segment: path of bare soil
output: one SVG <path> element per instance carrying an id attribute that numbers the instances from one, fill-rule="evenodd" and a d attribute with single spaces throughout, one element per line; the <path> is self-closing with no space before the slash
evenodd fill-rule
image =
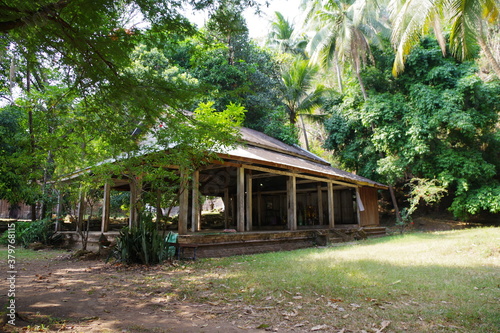
<path id="1" fill-rule="evenodd" d="M 162 271 L 166 267 L 146 268 L 142 267 L 127 268 L 115 265 L 106 264 L 101 261 L 82 261 L 70 260 L 65 256 L 60 258 L 43 260 L 32 260 L 28 262 L 19 263 L 16 285 L 16 308 L 19 316 L 16 320 L 16 326 L 5 325 L 3 331 L 8 332 L 40 331 L 47 332 L 202 332 L 210 333 L 221 332 L 227 333 L 236 332 L 262 332 L 263 330 L 241 326 L 245 323 L 230 322 L 224 318 L 225 308 L 208 304 L 195 304 L 172 299 L 166 295 L 168 290 L 160 289 L 152 291 L 151 286 L 144 285 L 148 277 L 160 274 L 175 274 L 175 272 Z M 2 279 L 2 290 L 7 290 L 5 279 Z M 142 284 L 135 284 L 134 281 L 141 280 Z M 49 331 L 44 329 L 50 325 Z"/>
<path id="2" fill-rule="evenodd" d="M 239 332 L 264 332 L 264 329 L 257 329 L 255 322 L 247 321 L 241 307 L 206 302 L 194 303 L 186 301 L 175 291 L 175 284 L 157 286 L 152 283 L 148 284 L 148 280 L 153 281 L 155 276 L 160 275 L 174 279 L 181 274 L 185 275 L 186 271 L 177 271 L 165 266 L 145 267 L 139 266 L 129 267 L 113 264 L 108 264 L 98 260 L 83 261 L 70 259 L 70 254 L 55 258 L 25 260 L 17 264 L 18 274 L 16 284 L 16 308 L 19 316 L 16 320 L 16 326 L 5 325 L 3 331 L 0 324 L 0 332 L 108 332 L 156 332 L 202 332 L 209 333 L 222 332 L 226 333 Z M 427 219 L 417 219 L 414 224 L 414 228 L 420 230 L 446 230 L 465 227 L 452 223 Z M 6 297 L 7 281 L 3 278 L 0 283 L 0 293 Z M 396 228 L 391 232 L 397 232 Z"/>

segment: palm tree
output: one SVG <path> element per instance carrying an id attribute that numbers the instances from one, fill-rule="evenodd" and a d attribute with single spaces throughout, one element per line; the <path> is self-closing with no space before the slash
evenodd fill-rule
<path id="1" fill-rule="evenodd" d="M 367 96 L 363 81 L 360 74 L 363 65 L 371 55 L 370 45 L 379 45 L 379 37 L 389 30 L 379 19 L 381 8 L 365 0 L 356 0 L 352 4 L 338 0 L 322 1 L 310 1 L 304 0 L 303 4 L 306 13 L 304 20 L 305 29 L 315 32 L 307 47 L 313 61 L 325 68 L 335 67 L 339 88 L 342 92 L 341 65 L 351 64 L 360 86 L 365 101 Z"/>
<path id="2" fill-rule="evenodd" d="M 282 73 L 283 87 L 282 91 L 283 95 L 283 99 L 289 118 L 290 124 L 295 125 L 297 121 L 298 116 L 304 114 L 310 115 L 314 110 L 318 109 L 319 101 L 326 89 L 315 82 L 315 78 L 318 71 L 319 67 L 300 57 L 296 57 L 290 64 L 286 65 Z M 306 144 L 306 149 L 309 150 L 307 135 L 303 124 L 304 133 Z"/>
<path id="3" fill-rule="evenodd" d="M 383 19 L 384 8 L 379 6 L 376 0 L 369 1 L 363 0 L 356 0 L 351 4 L 342 0 L 328 0 L 324 1 L 318 0 L 313 1 L 303 0 L 302 5 L 306 7 L 305 26 L 316 32 L 308 46 L 312 59 L 326 68 L 335 66 L 339 83 L 339 87 L 342 93 L 341 70 L 340 64 L 350 64 L 355 72 L 364 100 L 369 99 L 360 73 L 363 65 L 371 55 L 370 45 L 377 45 L 381 43 L 380 38 L 390 31 Z M 397 219 L 401 218 L 394 191 L 393 186 L 388 185 L 395 210 Z"/>
<path id="4" fill-rule="evenodd" d="M 270 31 L 267 38 L 267 44 L 271 47 L 276 48 L 280 52 L 284 52 L 292 54 L 299 54 L 304 55 L 304 49 L 307 43 L 305 39 L 301 38 L 295 38 L 294 29 L 294 25 L 289 21 L 279 12 L 275 12 L 275 19 L 271 23 Z"/>
<path id="5" fill-rule="evenodd" d="M 450 33 L 449 38 L 451 51 L 454 56 L 461 60 L 471 58 L 474 53 L 474 45 L 478 44 L 495 73 L 500 79 L 500 66 L 487 42 L 487 27 L 498 25 L 500 6 L 500 2 L 496 0 L 392 0 L 390 5 L 391 15 L 394 25 L 392 39 L 396 49 L 396 56 L 393 67 L 393 74 L 396 76 L 403 71 L 406 58 L 412 47 L 420 41 L 420 37 L 425 34 L 432 28 L 440 44 L 443 54 L 446 55 L 446 46 L 441 25 L 443 19 L 450 22 Z"/>

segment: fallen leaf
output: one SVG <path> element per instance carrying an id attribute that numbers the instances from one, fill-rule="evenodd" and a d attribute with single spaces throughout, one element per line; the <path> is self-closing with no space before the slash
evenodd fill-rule
<path id="1" fill-rule="evenodd" d="M 284 316 L 290 317 L 294 317 L 298 315 L 298 312 L 294 309 L 293 308 L 292 312 L 285 311 L 281 314 Z"/>
<path id="2" fill-rule="evenodd" d="M 383 330 L 389 326 L 391 322 L 387 320 L 383 320 L 381 324 L 381 328 L 376 331 L 376 333 L 380 333 L 384 331 Z"/>
<path id="3" fill-rule="evenodd" d="M 313 327 L 312 326 L 311 331 L 315 331 L 324 330 L 328 328 L 328 325 L 318 325 Z"/>

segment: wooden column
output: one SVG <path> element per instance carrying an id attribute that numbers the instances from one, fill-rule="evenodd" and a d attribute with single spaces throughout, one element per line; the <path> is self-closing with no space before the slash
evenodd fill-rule
<path id="1" fill-rule="evenodd" d="M 192 218 L 191 223 L 192 221 L 192 232 L 201 231 L 201 217 L 200 202 L 199 179 L 199 171 L 195 171 L 193 174 L 192 187 L 192 215 L 191 213 Z"/>
<path id="2" fill-rule="evenodd" d="M 135 179 L 131 179 L 130 184 L 130 203 L 129 222 L 129 226 L 130 228 L 139 226 L 138 225 L 138 201 L 140 200 L 141 182 L 140 180 L 137 176 Z"/>
<path id="3" fill-rule="evenodd" d="M 247 231 L 251 231 L 252 229 L 253 216 L 251 215 L 253 214 L 252 207 L 253 200 L 252 195 L 253 197 L 252 188 L 252 179 L 250 174 L 246 174 L 246 190 L 247 188 L 246 195 L 246 226 L 245 230 Z"/>
<path id="4" fill-rule="evenodd" d="M 330 228 L 334 228 L 335 227 L 334 214 L 334 198 L 333 183 L 329 182 L 327 183 L 328 199 L 328 210 L 329 222 L 329 226 Z"/>
<path id="5" fill-rule="evenodd" d="M 180 182 L 179 197 L 179 203 L 178 226 L 178 233 L 181 235 L 187 234 L 188 216 L 189 201 L 188 178 L 184 172 L 181 172 Z"/>
<path id="6" fill-rule="evenodd" d="M 319 224 L 322 225 L 323 225 L 323 207 L 322 192 L 321 183 L 318 183 L 317 187 L 317 191 L 318 209 L 318 216 Z"/>
<path id="7" fill-rule="evenodd" d="M 236 224 L 237 228 L 236 228 L 238 232 L 243 232 L 245 229 L 245 172 L 243 167 L 239 167 L 237 170 L 237 187 L 236 220 Z"/>
<path id="8" fill-rule="evenodd" d="M 230 207 L 229 189 L 226 187 L 224 190 L 224 196 L 223 200 L 224 204 L 224 228 L 227 229 L 229 228 L 229 214 L 231 210 Z"/>
<path id="9" fill-rule="evenodd" d="M 297 230 L 297 208 L 296 185 L 296 176 L 290 176 L 287 182 L 288 214 L 287 212 L 288 220 L 288 226 L 289 230 Z"/>
<path id="10" fill-rule="evenodd" d="M 84 214 L 85 206 L 85 195 L 83 191 L 81 190 L 80 189 L 79 195 L 77 211 L 76 231 L 82 231 Z"/>
<path id="11" fill-rule="evenodd" d="M 61 229 L 61 224 L 62 206 L 62 199 L 63 201 L 62 191 L 58 191 L 58 196 L 56 210 L 56 216 L 55 231 L 60 231 Z"/>
<path id="12" fill-rule="evenodd" d="M 257 202 L 258 220 L 258 226 L 260 227 L 262 224 L 262 194 L 259 189 L 259 191 L 257 195 Z"/>
<path id="13" fill-rule="evenodd" d="M 102 215 L 101 228 L 101 232 L 107 232 L 109 227 L 110 209 L 110 195 L 111 187 L 109 183 L 105 183 L 104 186 L 104 194 L 102 206 Z"/>
<path id="14" fill-rule="evenodd" d="M 161 206 L 162 193 L 161 193 L 160 189 L 157 189 L 156 192 L 156 223 L 161 223 L 161 222 L 163 218 L 163 214 Z"/>
<path id="15" fill-rule="evenodd" d="M 362 226 L 361 215 L 360 211 L 361 212 L 365 210 L 364 207 L 359 191 L 359 188 L 356 188 L 356 203 L 357 211 L 356 209 L 357 215 L 358 226 Z"/>

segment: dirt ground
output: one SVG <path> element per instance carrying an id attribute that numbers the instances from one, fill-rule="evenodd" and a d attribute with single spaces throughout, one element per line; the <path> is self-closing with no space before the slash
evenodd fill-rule
<path id="1" fill-rule="evenodd" d="M 165 293 L 164 289 L 153 291 L 147 286 L 134 284 L 134 280 L 139 279 L 144 282 L 150 276 L 161 274 L 175 274 L 175 272 L 162 272 L 166 267 L 143 268 L 139 267 L 129 268 L 118 265 L 106 264 L 102 261 L 95 260 L 89 261 L 70 260 L 67 255 L 55 259 L 35 260 L 19 263 L 16 284 L 16 308 L 18 315 L 15 322 L 17 326 L 4 325 L 3 332 L 88 332 L 92 333 L 101 332 L 205 332 L 209 333 L 222 332 L 226 333 L 239 332 L 260 332 L 264 331 L 241 325 L 245 323 L 230 322 L 224 318 L 226 308 L 208 304 L 196 304 L 170 299 Z M 4 279 L 2 279 L 2 290 L 8 290 Z"/>
<path id="2" fill-rule="evenodd" d="M 78 260 L 70 259 L 70 253 L 59 257 L 42 260 L 26 260 L 16 263 L 17 274 L 16 287 L 16 308 L 18 315 L 16 319 L 16 326 L 6 325 L 0 332 L 124 332 L 204 332 L 209 333 L 222 332 L 226 333 L 239 332 L 262 332 L 266 330 L 256 328 L 255 321 L 251 322 L 246 320 L 241 308 L 209 303 L 191 303 L 178 296 L 173 298 L 175 286 L 157 286 L 147 284 L 148 279 L 160 274 L 174 277 L 179 273 L 164 266 L 148 267 L 127 267 L 115 264 L 107 264 L 100 260 Z M 419 230 L 448 230 L 468 226 L 440 220 L 416 219 L 412 228 Z M 5 278 L 0 282 L 2 298 L 6 299 L 7 282 Z"/>

